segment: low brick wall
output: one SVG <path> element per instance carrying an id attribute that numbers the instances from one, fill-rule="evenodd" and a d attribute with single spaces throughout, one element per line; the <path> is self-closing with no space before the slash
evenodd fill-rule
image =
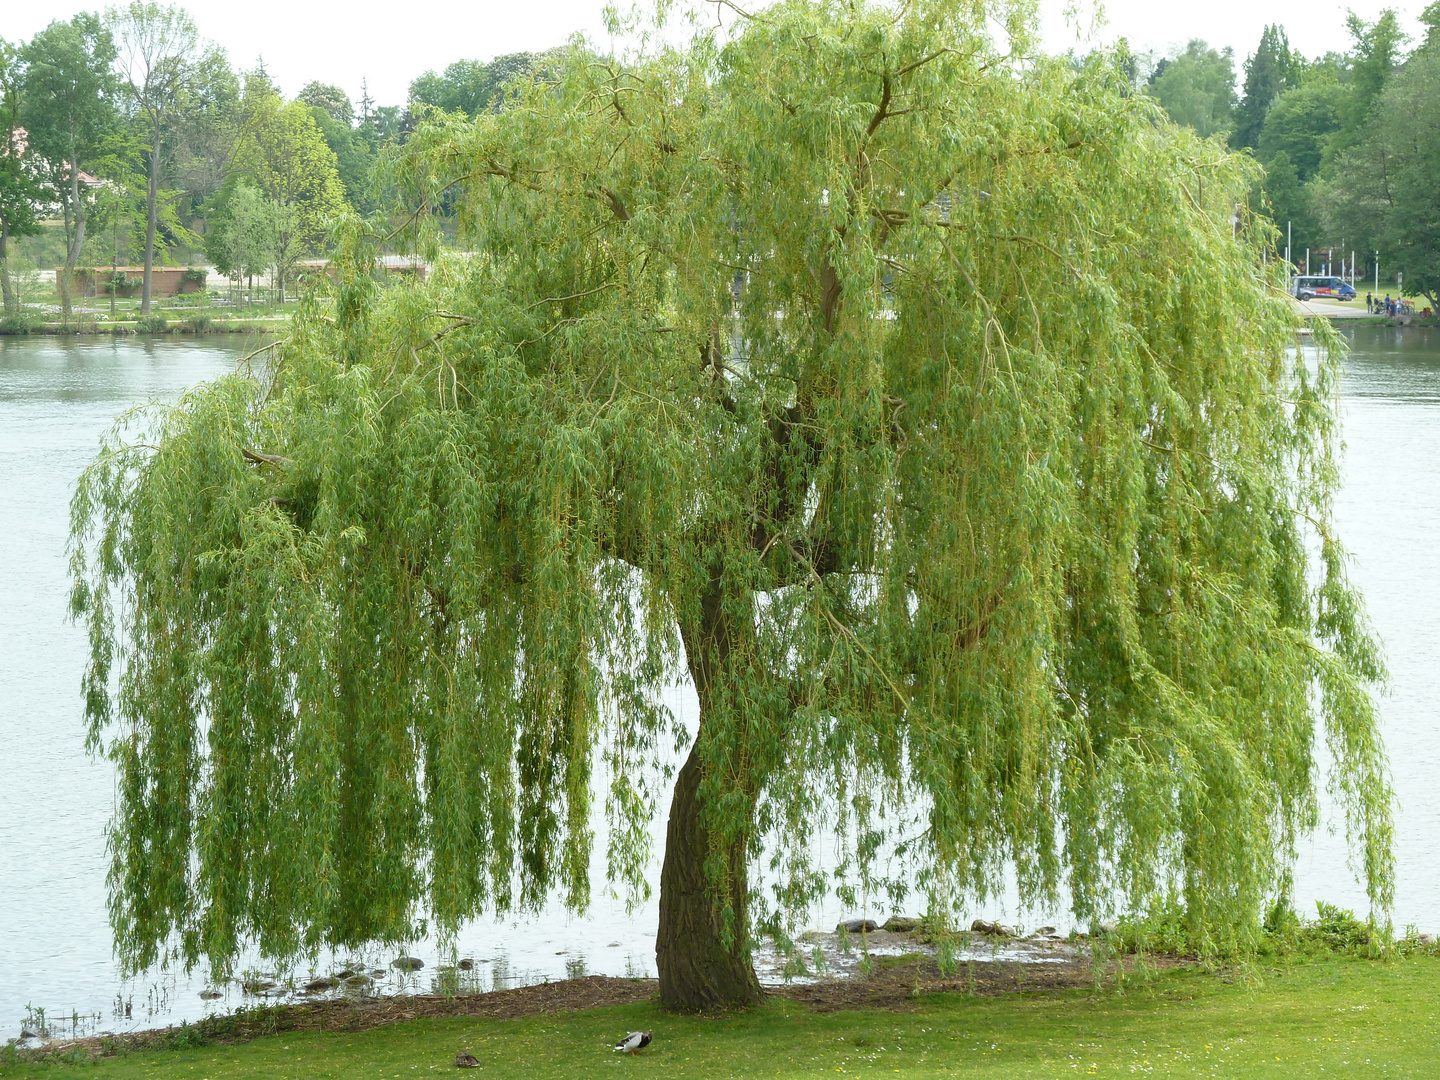
<path id="1" fill-rule="evenodd" d="M 152 272 L 152 297 L 166 297 L 203 292 L 207 286 L 205 280 L 185 280 L 184 275 L 192 268 L 174 267 L 153 267 Z M 74 290 L 84 296 L 109 296 L 104 290 L 112 272 L 110 267 L 76 268 L 74 276 Z M 143 267 L 123 266 L 114 269 L 126 277 L 128 283 L 117 290 L 116 295 L 123 298 L 142 295 Z M 57 278 L 64 273 L 63 268 L 57 268 Z"/>

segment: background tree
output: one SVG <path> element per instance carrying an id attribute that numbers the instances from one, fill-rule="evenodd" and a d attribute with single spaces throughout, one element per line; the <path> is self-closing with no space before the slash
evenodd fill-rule
<path id="1" fill-rule="evenodd" d="M 1307 249 L 1318 249 L 1321 245 L 1322 230 L 1312 202 L 1312 191 L 1305 185 L 1286 152 L 1282 150 L 1274 154 L 1266 166 L 1263 190 L 1273 220 L 1279 231 L 1278 252 L 1284 254 L 1286 244 L 1290 246 L 1289 257 L 1293 266 L 1302 266 Z"/>
<path id="2" fill-rule="evenodd" d="M 212 48 L 204 52 L 194 67 L 187 104 L 177 127 L 174 172 L 176 185 L 183 193 L 183 210 L 189 226 L 203 235 L 206 231 L 211 201 L 221 188 L 232 168 L 239 128 L 240 98 L 239 80 L 223 50 Z"/>
<path id="3" fill-rule="evenodd" d="M 1401 59 L 1401 50 L 1406 39 L 1393 9 L 1385 9 L 1374 23 L 1368 25 L 1353 12 L 1347 14 L 1347 27 L 1353 42 L 1350 59 L 1342 129 L 1332 141 L 1331 154 L 1336 155 L 1358 142 L 1380 96 Z"/>
<path id="4" fill-rule="evenodd" d="M 448 66 L 441 75 L 429 70 L 411 82 L 409 96 L 412 110 L 418 105 L 425 105 L 473 118 L 493 107 L 508 84 L 516 78 L 530 74 L 539 64 L 556 55 L 553 49 L 550 53 L 521 52 L 501 55 L 487 63 L 471 60 L 460 60 Z"/>
<path id="5" fill-rule="evenodd" d="M 1322 70 L 1278 96 L 1268 112 L 1255 150 L 1257 159 L 1265 166 L 1264 194 L 1282 236 L 1291 242 L 1290 260 L 1297 266 L 1303 266 L 1306 250 L 1322 248 L 1325 236 L 1314 207 L 1314 185 L 1331 141 L 1342 128 L 1347 95 L 1329 70 Z"/>
<path id="6" fill-rule="evenodd" d="M 378 106 L 371 113 L 367 122 L 357 129 L 357 133 L 367 140 L 373 148 L 389 145 L 397 145 L 403 142 L 411 127 L 413 120 L 408 110 L 400 106 Z"/>
<path id="7" fill-rule="evenodd" d="M 324 111 L 334 122 L 347 128 L 352 127 L 354 120 L 354 109 L 347 94 L 338 87 L 313 81 L 301 90 L 295 99 L 306 105 Z"/>
<path id="8" fill-rule="evenodd" d="M 1266 25 L 1256 51 L 1245 63 L 1245 78 L 1242 96 L 1236 114 L 1236 125 L 1231 142 L 1237 148 L 1256 148 L 1265 119 L 1272 104 L 1284 91 L 1298 84 L 1299 59 L 1291 52 L 1284 29 L 1278 25 Z"/>
<path id="9" fill-rule="evenodd" d="M 448 111 L 458 112 L 473 118 L 488 108 L 494 89 L 486 63 L 474 60 L 459 60 L 449 65 L 441 75 L 428 70 L 411 82 L 409 93 L 411 103 L 423 104 Z"/>
<path id="10" fill-rule="evenodd" d="M 233 281 L 249 278 L 252 291 L 254 278 L 265 273 L 270 265 L 271 255 L 276 245 L 272 234 L 276 217 L 258 189 L 241 178 L 230 186 L 218 211 L 212 228 L 207 238 L 206 251 L 217 270 Z"/>
<path id="11" fill-rule="evenodd" d="M 148 186 L 145 168 L 146 146 L 126 132 L 118 132 L 112 138 L 106 151 L 97 158 L 95 164 L 102 181 L 91 192 L 92 251 L 97 241 L 109 257 L 110 273 L 108 291 L 111 318 L 115 318 L 118 284 L 125 276 L 119 267 L 123 256 L 128 265 L 131 250 L 143 249 L 148 226 L 147 197 Z"/>
<path id="12" fill-rule="evenodd" d="M 263 93 L 256 99 L 247 100 L 245 126 L 236 152 L 236 170 L 251 180 L 269 203 L 274 205 L 275 235 L 282 236 L 285 258 L 276 262 L 277 282 L 283 302 L 287 268 L 298 258 L 321 249 L 330 225 L 346 208 L 344 190 L 336 170 L 336 156 L 324 140 L 310 108 L 298 102 L 286 103 L 275 94 Z"/>
<path id="13" fill-rule="evenodd" d="M 22 52 L 26 70 L 21 100 L 21 119 L 27 131 L 31 152 L 46 163 L 45 180 L 61 209 L 66 243 L 65 265 L 56 279 L 63 311 L 68 318 L 71 308 L 71 283 L 86 235 L 87 191 L 81 177 L 104 146 L 115 125 L 117 84 L 111 67 L 117 54 L 110 33 L 95 14 L 79 13 L 69 23 L 56 21 L 33 37 Z"/>
<path id="14" fill-rule="evenodd" d="M 369 139 L 346 124 L 339 122 L 327 109 L 310 104 L 310 111 L 323 138 L 335 156 L 336 170 L 349 203 L 363 213 L 375 209 L 370 189 L 369 178 L 375 155 L 375 149 Z"/>
<path id="15" fill-rule="evenodd" d="M 34 235 L 40 231 L 39 208 L 43 194 L 32 173 L 31 163 L 26 157 L 28 141 L 20 122 L 20 98 L 24 72 L 20 49 L 0 37 L 0 295 L 3 299 L 3 315 L 12 318 L 19 314 L 19 298 L 12 285 L 9 268 L 9 243 L 12 238 Z"/>
<path id="16" fill-rule="evenodd" d="M 1268 111 L 1256 148 L 1256 157 L 1263 163 L 1268 163 L 1279 153 L 1285 153 L 1301 183 L 1307 183 L 1317 176 L 1331 140 L 1342 127 L 1348 95 L 1333 79 L 1314 79 L 1281 95 Z"/>
<path id="17" fill-rule="evenodd" d="M 1173 121 L 1190 127 L 1203 137 L 1219 134 L 1227 135 L 1233 127 L 1236 102 L 1233 54 L 1229 48 L 1219 52 L 1197 39 L 1190 42 L 1182 54 L 1158 63 L 1145 91 L 1157 99 Z"/>
<path id="18" fill-rule="evenodd" d="M 1440 310 L 1440 172 L 1440 30 L 1440 2 L 1427 7 L 1423 17 L 1429 31 L 1426 40 L 1387 83 L 1376 104 L 1361 141 L 1338 158 L 1333 179 L 1321 185 L 1316 201 L 1331 233 L 1353 239 L 1358 250 L 1379 250 L 1383 265 L 1404 274 L 1405 287 L 1426 296 L 1433 310 Z"/>
<path id="19" fill-rule="evenodd" d="M 304 254 L 314 248 L 305 242 L 299 207 L 295 203 L 276 199 L 264 201 L 261 234 L 269 241 L 268 262 L 272 269 L 279 302 L 284 303 L 286 282 L 293 280 L 296 265 Z"/>
<path id="20" fill-rule="evenodd" d="M 1373 903 L 1390 898 L 1390 803 L 1369 683 L 1383 674 L 1332 528 L 1337 353 L 1298 357 L 1291 308 L 1261 271 L 1269 231 L 1230 228 L 1254 165 L 1153 116 L 1112 66 L 1033 59 L 1031 28 L 1006 7 L 988 13 L 1009 31 L 998 46 L 971 4 L 938 0 L 903 7 L 787 0 L 746 21 L 729 43 L 708 33 L 626 59 L 577 54 L 498 113 L 420 127 L 394 177 L 418 218 L 463 176 L 459 223 L 476 258 L 442 260 L 423 287 L 376 291 L 366 233 L 351 220 L 334 306 L 305 305 L 264 381 L 229 376 L 156 413 L 142 443 L 110 439 L 75 496 L 75 611 L 89 620 L 94 654 L 85 686 L 94 742 L 107 741 L 121 771 L 112 845 L 116 947 L 131 967 L 174 953 L 224 969 L 251 938 L 266 956 L 417 935 L 419 919 L 451 931 L 482 910 L 535 909 L 554 891 L 577 909 L 589 898 L 591 765 L 605 766 L 611 878 L 641 891 L 658 784 L 657 741 L 675 736 L 657 693 L 681 670 L 694 682 L 700 721 L 675 782 L 661 871 L 657 961 L 663 1002 L 689 1006 L 755 998 L 751 935 L 763 929 L 785 942 L 828 889 L 848 904 L 918 891 L 944 919 L 1014 879 L 1024 904 L 1067 898 L 1077 919 L 1179 899 L 1197 949 L 1245 948 L 1315 814 L 1317 721 Z M 124 694 L 111 698 L 112 660 L 124 661 Z"/>
<path id="21" fill-rule="evenodd" d="M 197 103 L 196 83 L 203 51 L 194 22 L 183 8 L 163 6 L 150 0 L 133 0 L 127 7 L 108 10 L 106 19 L 117 41 L 117 66 L 127 87 L 126 98 L 141 138 L 146 142 L 146 231 L 143 256 L 142 316 L 150 313 L 157 229 L 163 204 L 182 194 L 165 189 L 166 173 L 180 144 L 179 131 L 184 113 Z"/>

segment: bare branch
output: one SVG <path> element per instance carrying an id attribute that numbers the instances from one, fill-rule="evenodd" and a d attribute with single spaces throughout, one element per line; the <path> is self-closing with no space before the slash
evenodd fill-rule
<path id="1" fill-rule="evenodd" d="M 557 303 L 580 298 L 600 292 L 606 289 L 616 287 L 619 283 L 611 281 L 588 290 L 563 296 L 547 297 L 528 305 L 524 310 L 528 311 L 548 303 Z"/>
<path id="2" fill-rule="evenodd" d="M 729 8 L 741 17 L 748 20 L 752 20 L 755 16 L 739 7 L 730 0 L 712 0 L 718 7 L 723 6 Z"/>
<path id="3" fill-rule="evenodd" d="M 955 50 L 948 48 L 942 48 L 920 60 L 914 62 L 896 71 L 894 77 L 899 78 L 923 66 L 944 55 L 959 55 Z"/>

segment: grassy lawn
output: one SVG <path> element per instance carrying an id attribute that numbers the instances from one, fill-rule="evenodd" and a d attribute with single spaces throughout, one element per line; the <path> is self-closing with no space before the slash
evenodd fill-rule
<path id="1" fill-rule="evenodd" d="M 1418 956 L 1381 962 L 1339 957 L 1262 967 L 1259 983 L 1229 982 L 1190 969 L 1167 972 L 1123 992 L 1078 991 L 979 998 L 951 995 L 929 997 L 913 1012 L 867 1011 L 815 1014 L 795 1002 L 776 1000 L 754 1011 L 713 1017 L 675 1017 L 646 1004 L 546 1015 L 519 1021 L 476 1019 L 419 1020 L 352 1034 L 293 1032 L 236 1044 L 132 1053 L 85 1064 L 0 1064 L 0 1078 L 24 1076 L 210 1080 L 233 1077 L 400 1079 L 453 1069 L 456 1050 L 466 1049 L 481 1061 L 476 1076 L 568 1078 L 614 1076 L 681 1078 L 866 1076 L 898 1078 L 947 1076 L 1001 1078 L 1153 1075 L 1180 1077 L 1440 1077 L 1440 958 Z M 654 1044 L 635 1059 L 609 1050 L 617 1036 L 634 1027 L 654 1030 Z"/>

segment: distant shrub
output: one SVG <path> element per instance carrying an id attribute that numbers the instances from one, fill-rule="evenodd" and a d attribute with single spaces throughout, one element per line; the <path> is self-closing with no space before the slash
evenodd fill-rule
<path id="1" fill-rule="evenodd" d="M 116 271 L 106 277 L 99 289 L 106 294 L 129 295 L 138 290 L 143 290 L 144 277 L 127 277 L 123 271 Z"/>
<path id="2" fill-rule="evenodd" d="M 187 267 L 182 270 L 180 277 L 182 282 L 188 282 L 205 283 L 207 276 L 207 269 L 198 267 Z"/>
<path id="3" fill-rule="evenodd" d="M 137 319 L 135 324 L 137 332 L 142 333 L 157 334 L 166 332 L 169 323 L 163 315 L 154 314 Z"/>
<path id="4" fill-rule="evenodd" d="M 22 309 L 17 313 L 0 317 L 0 335 L 17 335 L 28 334 L 39 328 L 43 321 L 42 317 L 34 312 L 26 309 Z"/>

